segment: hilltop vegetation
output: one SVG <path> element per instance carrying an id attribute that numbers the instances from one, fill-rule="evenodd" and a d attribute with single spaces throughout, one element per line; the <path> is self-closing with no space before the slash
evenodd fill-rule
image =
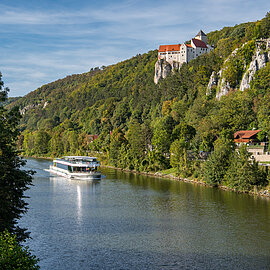
<path id="1" fill-rule="evenodd" d="M 270 135 L 270 90 L 270 64 L 257 72 L 250 89 L 242 92 L 236 90 L 243 74 L 251 60 L 255 46 L 255 40 L 261 38 L 269 38 L 270 26 L 270 13 L 260 21 L 242 24 L 209 33 L 208 40 L 216 49 L 209 54 L 201 56 L 182 66 L 180 71 L 175 71 L 157 85 L 153 83 L 154 65 L 157 59 L 157 51 L 151 51 L 114 65 L 93 70 L 82 75 L 73 75 L 41 87 L 35 91 L 14 102 L 10 106 L 18 105 L 24 113 L 21 123 L 22 134 L 18 142 L 18 147 L 22 149 L 25 155 L 56 156 L 67 154 L 79 155 L 95 152 L 103 153 L 104 163 L 119 167 L 143 171 L 157 171 L 171 168 L 180 176 L 202 178 L 212 185 L 223 184 L 242 190 L 250 190 L 255 185 L 264 187 L 267 183 L 266 174 L 259 169 L 257 165 L 248 163 L 248 155 L 243 148 L 239 154 L 234 151 L 231 143 L 233 134 L 236 130 L 258 128 L 262 129 L 264 135 Z M 241 47 L 247 42 L 235 59 L 226 62 L 227 68 L 224 74 L 234 89 L 227 95 L 222 97 L 220 101 L 215 100 L 215 90 L 206 96 L 208 81 L 213 71 L 218 72 L 224 65 L 225 60 L 235 48 Z M 239 185 L 229 182 L 238 177 L 231 164 L 235 167 L 243 165 L 253 178 L 260 174 L 259 180 Z M 218 178 L 211 173 L 224 158 L 229 162 L 223 166 L 224 173 Z M 203 166 L 200 151 L 212 153 L 207 162 Z M 98 134 L 99 138 L 91 143 L 89 135 Z"/>

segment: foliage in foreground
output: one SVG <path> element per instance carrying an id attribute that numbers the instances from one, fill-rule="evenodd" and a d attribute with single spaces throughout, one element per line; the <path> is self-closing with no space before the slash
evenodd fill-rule
<path id="1" fill-rule="evenodd" d="M 21 270 L 31 270 L 40 269 L 37 263 L 38 263 L 38 259 L 33 255 L 31 253 L 28 248 L 29 247 L 23 247 L 19 245 L 16 239 L 16 235 L 11 235 L 7 230 L 0 234 L 0 269 L 8 270 L 12 270 L 16 269 Z"/>
<path id="2" fill-rule="evenodd" d="M 18 108 L 14 107 L 9 111 L 0 105 L 0 233 L 7 229 L 10 232 L 16 234 L 18 240 L 21 241 L 28 237 L 28 234 L 25 229 L 21 228 L 16 224 L 18 220 L 27 209 L 27 204 L 24 200 L 24 192 L 28 189 L 32 182 L 31 171 L 20 170 L 20 167 L 24 165 L 25 161 L 20 157 L 16 145 L 19 133 L 18 127 L 19 125 L 20 116 Z M 3 83 L 1 80 L 1 72 L 0 75 L 0 102 L 6 101 L 8 89 L 3 89 Z"/>

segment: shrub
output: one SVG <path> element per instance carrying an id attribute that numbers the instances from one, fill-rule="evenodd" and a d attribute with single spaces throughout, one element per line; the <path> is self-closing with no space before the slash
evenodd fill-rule
<path id="1" fill-rule="evenodd" d="M 17 269 L 22 270 L 31 270 L 40 269 L 40 268 L 37 264 L 39 260 L 33 255 L 29 251 L 28 247 L 23 247 L 19 245 L 16 239 L 16 235 L 11 235 L 6 229 L 0 236 L 0 269 L 11 270 Z"/>

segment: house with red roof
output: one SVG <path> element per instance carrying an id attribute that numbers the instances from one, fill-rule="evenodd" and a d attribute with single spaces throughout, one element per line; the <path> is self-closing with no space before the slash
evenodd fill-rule
<path id="1" fill-rule="evenodd" d="M 259 140 L 257 138 L 258 133 L 262 130 L 242 130 L 234 133 L 234 142 L 237 143 L 250 143 L 259 142 Z"/>
<path id="2" fill-rule="evenodd" d="M 201 55 L 205 53 L 209 53 L 213 49 L 211 46 L 207 45 L 207 36 L 201 29 L 200 32 L 192 39 L 190 44 L 184 44 L 186 43 L 181 44 L 165 45 L 160 45 L 158 53 L 158 58 L 159 60 L 163 59 L 168 62 L 177 62 L 181 64 L 183 63 L 187 63 Z"/>
<path id="3" fill-rule="evenodd" d="M 242 130 L 234 133 L 234 141 L 236 144 L 238 146 L 242 144 L 246 144 L 247 145 L 247 149 L 251 154 L 251 159 L 254 159 L 259 162 L 264 163 L 270 163 L 270 153 L 268 149 L 268 141 L 264 142 L 261 142 L 257 137 L 258 133 L 262 131 L 263 130 Z"/>

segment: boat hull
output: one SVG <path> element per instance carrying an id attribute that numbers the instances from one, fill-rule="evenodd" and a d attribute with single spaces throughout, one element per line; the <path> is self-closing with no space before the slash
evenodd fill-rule
<path id="1" fill-rule="evenodd" d="M 54 174 L 71 179 L 89 180 L 96 180 L 101 179 L 101 173 L 96 171 L 94 172 L 75 173 L 68 172 L 68 171 L 54 166 L 50 166 L 50 168 L 48 171 Z"/>

